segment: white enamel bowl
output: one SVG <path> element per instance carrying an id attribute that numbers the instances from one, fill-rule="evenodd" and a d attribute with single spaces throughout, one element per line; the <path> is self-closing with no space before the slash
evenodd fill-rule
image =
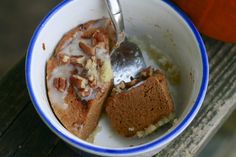
<path id="1" fill-rule="evenodd" d="M 163 131 L 158 131 L 150 136 L 140 139 L 128 139 L 118 136 L 115 132 L 111 130 L 109 122 L 103 117 L 99 124 L 101 131 L 97 133 L 93 144 L 81 140 L 69 132 L 62 126 L 53 113 L 47 98 L 45 82 L 45 66 L 48 59 L 52 54 L 55 47 L 62 35 L 77 25 L 92 19 L 100 18 L 104 16 L 108 16 L 105 5 L 103 0 L 68 0 L 62 2 L 49 13 L 42 21 L 36 30 L 33 36 L 29 46 L 26 62 L 26 77 L 28 90 L 35 108 L 40 116 L 50 129 L 62 139 L 71 145 L 76 149 L 83 150 L 90 153 L 105 156 L 142 156 L 152 155 L 158 152 L 162 149 L 171 141 L 179 135 L 190 123 L 196 115 L 201 106 L 206 92 L 208 81 L 208 60 L 204 44 L 197 30 L 188 18 L 176 7 L 170 1 L 150 0 L 146 1 L 142 0 L 121 0 L 125 19 L 125 25 L 127 34 L 139 37 L 147 35 L 152 37 L 151 42 L 164 52 L 168 56 L 173 60 L 175 65 L 178 66 L 181 72 L 181 82 L 172 93 L 175 103 L 177 122 L 174 126 Z M 44 43 L 45 50 L 42 48 Z"/>

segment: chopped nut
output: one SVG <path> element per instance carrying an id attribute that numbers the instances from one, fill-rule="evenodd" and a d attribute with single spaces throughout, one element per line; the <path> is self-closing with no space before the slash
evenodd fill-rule
<path id="1" fill-rule="evenodd" d="M 89 80 L 89 85 L 92 89 L 93 88 L 97 87 L 97 81 L 95 80 L 94 80 L 90 82 Z"/>
<path id="2" fill-rule="evenodd" d="M 101 31 L 99 30 L 95 32 L 92 37 L 92 46 L 100 47 L 104 47 L 107 48 L 109 44 L 109 42 L 108 37 Z"/>
<path id="3" fill-rule="evenodd" d="M 140 74 L 142 78 L 143 76 L 144 78 L 149 77 L 153 75 L 153 68 L 149 66 L 149 67 L 145 69 L 143 71 L 142 70 Z"/>
<path id="4" fill-rule="evenodd" d="M 92 25 L 97 22 L 95 21 L 97 20 L 92 20 L 88 22 L 80 25 L 79 28 L 82 30 L 86 30 Z"/>
<path id="5" fill-rule="evenodd" d="M 75 70 L 71 71 L 71 75 L 75 75 L 78 74 L 78 69 L 73 69 Z"/>
<path id="6" fill-rule="evenodd" d="M 93 62 L 96 62 L 96 56 L 92 56 L 91 59 Z"/>
<path id="7" fill-rule="evenodd" d="M 93 56 L 95 55 L 95 49 L 89 46 L 83 42 L 79 42 L 79 46 L 83 51 L 85 53 L 88 55 Z"/>
<path id="8" fill-rule="evenodd" d="M 67 80 L 64 78 L 62 78 L 58 77 L 60 78 L 55 78 L 53 81 L 54 86 L 58 91 L 63 92 L 65 91 L 67 84 Z"/>
<path id="9" fill-rule="evenodd" d="M 127 83 L 125 83 L 126 87 L 129 88 L 137 84 L 139 81 L 138 79 L 133 79 L 133 80 Z"/>
<path id="10" fill-rule="evenodd" d="M 93 39 L 95 39 L 99 42 L 104 42 L 105 38 L 104 34 L 98 30 L 93 34 L 92 38 L 93 36 Z"/>
<path id="11" fill-rule="evenodd" d="M 64 54 L 62 61 L 65 63 L 69 61 L 70 57 L 65 55 Z"/>
<path id="12" fill-rule="evenodd" d="M 94 75 L 91 75 L 88 77 L 89 85 L 91 88 L 95 88 L 97 85 L 97 80 L 96 80 Z"/>
<path id="13" fill-rule="evenodd" d="M 125 89 L 126 85 L 124 81 L 121 82 L 115 87 L 121 89 Z"/>
<path id="14" fill-rule="evenodd" d="M 79 90 L 79 95 L 83 97 L 86 97 L 90 95 L 91 89 L 88 87 L 87 86 L 84 90 L 80 91 Z"/>
<path id="15" fill-rule="evenodd" d="M 104 93 L 105 91 L 105 89 L 101 87 L 98 87 L 99 92 Z"/>
<path id="16" fill-rule="evenodd" d="M 72 85 L 78 88 L 79 89 L 85 89 L 86 88 L 88 84 L 88 80 L 78 75 L 72 75 L 71 80 Z"/>
<path id="17" fill-rule="evenodd" d="M 81 56 L 72 56 L 70 59 L 70 63 L 76 65 L 76 64 L 82 66 L 84 66 L 85 60 L 86 59 L 85 56 L 79 55 Z"/>
<path id="18" fill-rule="evenodd" d="M 112 94 L 117 94 L 122 92 L 123 91 L 119 88 L 116 88 L 116 87 L 112 89 Z"/>
<path id="19" fill-rule="evenodd" d="M 65 64 L 69 63 L 70 57 L 64 54 L 60 53 L 59 55 L 58 53 L 58 63 L 61 64 Z"/>
<path id="20" fill-rule="evenodd" d="M 85 30 L 81 36 L 83 38 L 87 38 L 85 39 L 90 38 L 91 38 L 94 33 L 95 33 L 96 29 L 94 28 L 90 28 L 92 29 L 88 29 L 86 32 Z"/>

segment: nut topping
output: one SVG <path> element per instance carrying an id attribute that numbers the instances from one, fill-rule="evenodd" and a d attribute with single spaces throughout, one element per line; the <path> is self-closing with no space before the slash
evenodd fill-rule
<path id="1" fill-rule="evenodd" d="M 135 85 L 140 82 L 138 79 L 133 79 L 133 80 L 125 84 L 127 89 L 128 88 L 129 88 Z"/>
<path id="2" fill-rule="evenodd" d="M 97 87 L 97 81 L 95 80 L 91 82 L 89 80 L 89 85 L 92 89 L 93 88 Z"/>
<path id="3" fill-rule="evenodd" d="M 126 87 L 126 85 L 124 81 L 121 82 L 115 87 L 121 89 L 125 89 Z"/>
<path id="4" fill-rule="evenodd" d="M 92 36 L 96 31 L 96 29 L 94 28 L 90 28 L 92 29 L 88 29 L 86 32 L 85 30 L 81 36 L 83 38 L 87 39 L 92 37 Z"/>
<path id="5" fill-rule="evenodd" d="M 79 89 L 85 89 L 86 88 L 88 84 L 88 80 L 78 75 L 72 75 L 71 80 L 72 85 L 78 88 Z"/>
<path id="6" fill-rule="evenodd" d="M 96 80 L 94 75 L 91 75 L 88 77 L 89 85 L 91 88 L 95 88 L 97 85 L 97 80 Z"/>
<path id="7" fill-rule="evenodd" d="M 93 56 L 95 55 L 95 49 L 93 48 L 81 41 L 80 43 L 79 41 L 79 46 L 83 51 L 85 53 L 88 55 Z"/>
<path id="8" fill-rule="evenodd" d="M 89 82 L 93 82 L 95 79 L 94 75 L 90 75 L 88 78 Z"/>
<path id="9" fill-rule="evenodd" d="M 70 63 L 76 65 L 77 64 L 81 66 L 84 66 L 85 60 L 85 56 L 72 56 L 70 59 Z"/>
<path id="10" fill-rule="evenodd" d="M 64 78 L 58 77 L 60 78 L 56 78 L 53 80 L 53 84 L 56 89 L 61 92 L 64 92 L 66 88 L 67 84 L 67 80 Z"/>
<path id="11" fill-rule="evenodd" d="M 80 25 L 79 27 L 81 30 L 85 30 L 89 29 L 89 27 L 93 25 L 95 22 L 96 24 L 96 20 L 92 20 L 88 22 Z"/>
<path id="12" fill-rule="evenodd" d="M 98 30 L 93 34 L 92 39 L 92 43 L 91 41 L 92 45 L 92 46 L 101 47 L 105 47 L 106 49 L 109 43 L 109 41 L 106 35 L 102 32 Z"/>
<path id="13" fill-rule="evenodd" d="M 152 67 L 149 66 L 149 67 L 145 69 L 140 73 L 141 77 L 145 78 L 149 77 L 153 75 L 153 71 L 154 71 Z"/>
<path id="14" fill-rule="evenodd" d="M 58 63 L 61 64 L 65 64 L 69 63 L 70 57 L 61 53 L 59 54 L 58 55 Z"/>
<path id="15" fill-rule="evenodd" d="M 90 95 L 91 89 L 88 87 L 87 87 L 83 90 L 79 91 L 79 95 L 83 97 L 86 97 Z"/>

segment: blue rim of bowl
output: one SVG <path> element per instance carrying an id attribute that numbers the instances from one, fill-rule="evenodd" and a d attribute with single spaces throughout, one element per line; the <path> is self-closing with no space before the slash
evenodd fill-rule
<path id="1" fill-rule="evenodd" d="M 144 145 L 129 148 L 121 149 L 102 148 L 102 147 L 90 145 L 75 140 L 67 136 L 58 130 L 50 121 L 44 114 L 40 108 L 37 101 L 32 88 L 31 75 L 31 59 L 34 46 L 36 40 L 39 34 L 44 27 L 48 20 L 58 11 L 65 5 L 74 0 L 64 0 L 48 13 L 48 15 L 44 18 L 36 29 L 30 42 L 26 58 L 26 80 L 28 91 L 34 106 L 40 116 L 49 128 L 56 134 L 70 144 L 74 145 L 73 146 L 81 148 L 90 152 L 96 152 L 100 154 L 118 155 L 121 154 L 134 154 L 146 151 L 154 148 L 159 145 L 160 146 L 165 144 L 172 139 L 179 135 L 188 125 L 193 119 L 196 115 L 201 106 L 206 93 L 208 83 L 209 73 L 208 59 L 205 47 L 202 39 L 199 33 L 194 25 L 186 15 L 176 6 L 169 0 L 161 0 L 164 2 L 178 14 L 185 22 L 189 27 L 194 35 L 200 49 L 203 67 L 203 74 L 202 81 L 199 93 L 197 98 L 192 108 L 180 124 L 174 129 L 167 134 L 158 139 Z"/>

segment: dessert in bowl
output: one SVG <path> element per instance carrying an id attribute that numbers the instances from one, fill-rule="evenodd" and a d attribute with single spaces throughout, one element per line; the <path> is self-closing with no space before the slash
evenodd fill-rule
<path id="1" fill-rule="evenodd" d="M 124 156 L 147 155 L 152 155 L 158 152 L 181 133 L 190 123 L 196 115 L 201 105 L 205 95 L 208 81 L 208 63 L 206 51 L 202 40 L 197 30 L 191 22 L 181 11 L 168 1 L 151 0 L 147 2 L 140 0 L 134 3 L 130 0 L 121 0 L 125 19 L 126 32 L 129 37 L 140 46 L 144 53 L 144 57 L 147 64 L 159 69 L 166 75 L 167 81 L 174 104 L 175 115 L 176 119 L 173 123 L 163 127 L 149 135 L 141 138 L 127 138 L 119 135 L 113 128 L 105 113 L 101 116 L 97 128 L 94 132 L 92 143 L 84 140 L 75 135 L 65 127 L 54 113 L 53 107 L 51 107 L 48 95 L 46 72 L 47 62 L 54 53 L 58 43 L 67 32 L 81 24 L 91 20 L 108 17 L 105 5 L 103 1 L 97 1 L 89 0 L 85 2 L 80 0 L 66 1 L 61 3 L 48 14 L 44 19 L 36 30 L 30 44 L 27 56 L 26 65 L 26 76 L 28 89 L 34 105 L 38 113 L 51 130 L 68 143 L 74 147 L 95 154 L 107 156 Z"/>

